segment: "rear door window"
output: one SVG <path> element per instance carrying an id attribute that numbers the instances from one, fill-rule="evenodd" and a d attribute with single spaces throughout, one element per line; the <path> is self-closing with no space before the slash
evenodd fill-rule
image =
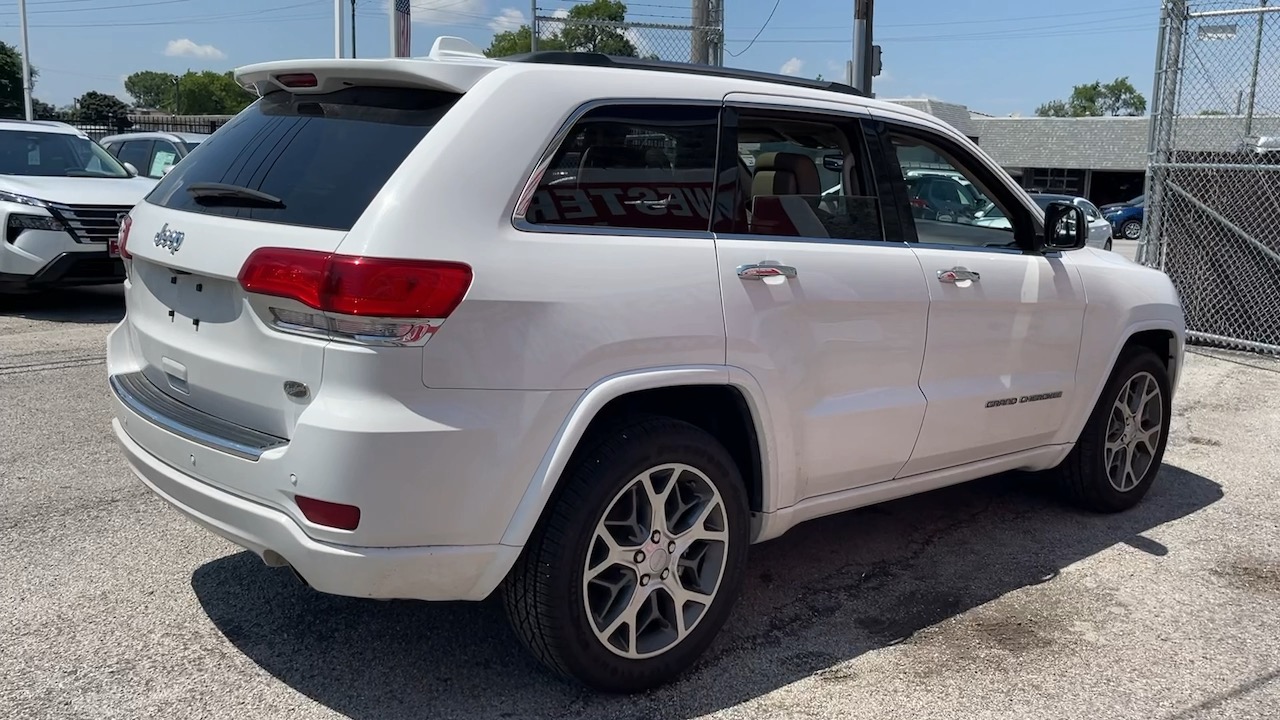
<path id="1" fill-rule="evenodd" d="M 588 226 L 668 232 L 709 232 L 712 189 L 716 159 L 719 108 L 708 106 L 620 105 L 597 108 L 585 114 L 575 125 L 551 159 L 532 196 L 523 220 L 532 225 L 563 226 Z"/>
<path id="2" fill-rule="evenodd" d="M 300 94 L 276 91 L 261 98 L 204 142 L 204 150 L 175 165 L 146 200 L 164 207 L 196 213 L 214 214 L 266 222 L 348 231 L 396 169 L 461 96 L 453 93 L 411 88 L 354 87 L 327 94 Z M 276 197 L 282 203 L 245 205 L 198 201 L 187 189 L 195 183 L 220 183 L 243 187 Z"/>

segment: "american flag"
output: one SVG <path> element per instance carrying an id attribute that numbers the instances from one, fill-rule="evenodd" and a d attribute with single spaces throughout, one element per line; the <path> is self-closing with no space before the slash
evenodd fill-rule
<path id="1" fill-rule="evenodd" d="M 395 0 L 393 15 L 393 36 L 394 42 L 393 57 L 410 57 L 410 49 L 411 24 L 410 19 L 410 0 Z"/>

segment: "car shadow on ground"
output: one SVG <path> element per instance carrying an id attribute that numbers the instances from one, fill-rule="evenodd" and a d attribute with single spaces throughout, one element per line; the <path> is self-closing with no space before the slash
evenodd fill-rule
<path id="1" fill-rule="evenodd" d="M 18 317 L 36 321 L 84 324 L 114 324 L 120 322 L 126 314 L 122 284 L 98 287 L 70 288 L 29 294 L 11 295 L 0 295 L 0 316 Z"/>
<path id="2" fill-rule="evenodd" d="M 913 640 L 912 635 L 1023 587 L 1054 582 L 1062 569 L 1120 543 L 1160 557 L 1171 551 L 1142 533 L 1200 510 L 1222 498 L 1221 486 L 1205 478 L 1168 465 L 1144 502 L 1127 513 L 1105 516 L 1073 511 L 1028 475 L 1004 475 L 806 523 L 778 540 L 752 547 L 748 581 L 729 623 L 699 666 L 677 684 L 633 697 L 599 695 L 553 678 L 527 657 L 506 625 L 498 603 L 374 602 L 326 596 L 301 587 L 286 571 L 269 569 L 248 552 L 227 556 L 196 569 L 191 584 L 209 618 L 236 647 L 281 682 L 343 715 L 355 719 L 520 717 L 691 718 L 736 705 L 813 674 L 840 675 L 839 663 L 881 648 Z M 1038 630 L 1022 617 L 963 628 L 957 646 L 985 641 L 1006 648 L 1046 641 L 1054 628 Z M 1069 609 L 1053 606 L 1044 611 L 1069 615 Z M 1068 627 L 1075 617 L 1056 619 Z"/>

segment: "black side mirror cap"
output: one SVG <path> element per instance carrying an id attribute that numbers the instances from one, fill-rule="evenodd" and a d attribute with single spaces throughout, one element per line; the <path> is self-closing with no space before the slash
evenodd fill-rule
<path id="1" fill-rule="evenodd" d="M 1087 219 L 1082 208 L 1072 203 L 1063 201 L 1054 201 L 1047 204 L 1045 211 L 1045 232 L 1042 245 L 1045 250 L 1065 251 L 1081 249 L 1087 245 L 1089 230 Z"/>

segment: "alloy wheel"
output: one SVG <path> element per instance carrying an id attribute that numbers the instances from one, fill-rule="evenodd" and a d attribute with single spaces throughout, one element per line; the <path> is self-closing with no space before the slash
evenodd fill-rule
<path id="1" fill-rule="evenodd" d="M 1121 493 L 1133 490 L 1141 483 L 1151 468 L 1161 439 L 1163 414 L 1163 399 L 1159 384 L 1151 373 L 1141 372 L 1134 375 L 1122 388 L 1113 405 L 1107 428 L 1104 456 L 1108 478 L 1113 488 Z"/>
<path id="2" fill-rule="evenodd" d="M 631 480 L 611 501 L 593 533 L 584 567 L 582 596 L 591 629 L 606 648 L 627 659 L 642 659 L 666 652 L 687 638 L 707 612 L 720 589 L 728 555 L 729 534 L 723 497 L 705 474 L 686 464 L 667 464 L 651 468 Z"/>

